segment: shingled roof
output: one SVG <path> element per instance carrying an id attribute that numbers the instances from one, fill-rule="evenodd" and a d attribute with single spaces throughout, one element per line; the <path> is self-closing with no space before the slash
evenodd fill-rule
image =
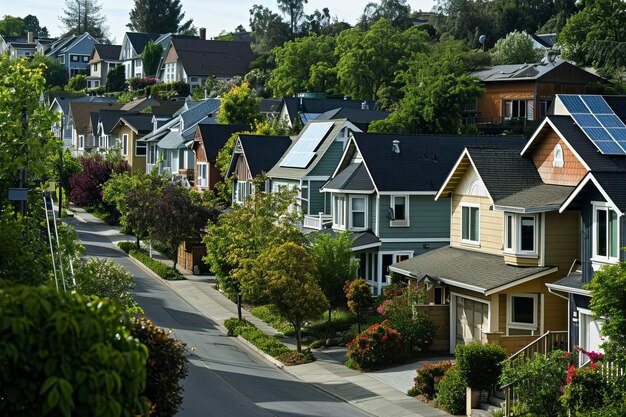
<path id="1" fill-rule="evenodd" d="M 173 37 L 169 46 L 175 50 L 185 71 L 188 76 L 212 76 L 228 78 L 235 76 L 242 76 L 246 74 L 254 57 L 249 43 L 245 42 L 228 41 L 206 40 L 195 38 L 183 38 Z"/>
<path id="2" fill-rule="evenodd" d="M 126 35 L 135 51 L 140 56 L 149 41 L 153 41 L 160 37 L 160 34 L 139 32 L 127 32 Z"/>
<path id="3" fill-rule="evenodd" d="M 216 160 L 219 151 L 223 148 L 230 136 L 237 132 L 249 131 L 252 127 L 249 125 L 239 125 L 233 124 L 229 125 L 215 124 L 198 124 L 196 136 L 199 136 L 203 143 L 207 161 L 212 162 Z"/>
<path id="4" fill-rule="evenodd" d="M 90 121 L 90 114 L 104 109 L 110 109 L 112 110 L 119 109 L 122 105 L 111 103 L 89 102 L 70 102 L 69 111 L 70 116 L 73 120 L 74 128 L 78 134 L 87 134 Z"/>
<path id="5" fill-rule="evenodd" d="M 283 154 L 291 144 L 291 138 L 287 136 L 272 136 L 250 135 L 240 135 L 238 140 L 242 148 L 252 177 L 255 177 L 263 172 L 268 172 L 278 161 Z"/>
<path id="6" fill-rule="evenodd" d="M 96 52 L 97 52 L 100 59 L 106 61 L 118 61 L 120 56 L 121 50 L 121 45 L 97 44 L 94 47 Z"/>

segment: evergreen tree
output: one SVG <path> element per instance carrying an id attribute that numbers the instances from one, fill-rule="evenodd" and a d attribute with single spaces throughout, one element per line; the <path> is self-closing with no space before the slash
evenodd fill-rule
<path id="1" fill-rule="evenodd" d="M 23 27 L 24 33 L 32 32 L 35 38 L 47 38 L 50 36 L 47 27 L 41 27 L 39 21 L 37 17 L 29 14 L 23 19 L 24 29 Z"/>
<path id="2" fill-rule="evenodd" d="M 304 4 L 308 4 L 308 0 L 277 0 L 279 10 L 285 14 L 288 15 L 290 24 L 290 32 L 292 37 L 295 36 L 298 31 L 298 25 L 300 21 L 304 18 Z"/>
<path id="3" fill-rule="evenodd" d="M 162 46 L 153 42 L 154 41 L 149 41 L 141 54 L 145 73 L 147 76 L 151 76 L 155 75 L 160 61 L 163 50 Z"/>
<path id="4" fill-rule="evenodd" d="M 102 42 L 108 41 L 107 37 L 108 33 L 108 28 L 105 24 L 106 18 L 101 11 L 102 5 L 96 0 L 65 0 L 64 16 L 60 16 L 61 23 L 63 24 L 67 31 L 64 36 L 73 35 L 81 35 L 87 32 L 96 39 Z"/>
<path id="5" fill-rule="evenodd" d="M 190 30 L 194 30 L 193 23 L 193 19 L 189 19 L 185 23 L 181 24 L 185 16 L 180 0 L 135 0 L 133 8 L 130 13 L 130 21 L 126 26 L 131 30 L 142 32 L 155 33 L 183 33 L 188 34 Z"/>

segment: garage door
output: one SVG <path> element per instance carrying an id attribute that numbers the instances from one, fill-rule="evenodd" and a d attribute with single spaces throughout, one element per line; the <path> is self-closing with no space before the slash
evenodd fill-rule
<path id="1" fill-rule="evenodd" d="M 488 330 L 488 304 L 465 298 L 456 295 L 456 343 L 467 343 L 473 341 L 481 341 L 483 333 Z"/>

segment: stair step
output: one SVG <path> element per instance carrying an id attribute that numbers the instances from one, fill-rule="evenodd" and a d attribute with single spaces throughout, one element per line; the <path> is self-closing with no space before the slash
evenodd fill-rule
<path id="1" fill-rule="evenodd" d="M 490 396 L 489 399 L 489 403 L 493 405 L 501 407 L 504 405 L 505 401 L 503 398 L 495 397 L 497 396 Z"/>
<path id="2" fill-rule="evenodd" d="M 481 410 L 487 411 L 489 414 L 490 415 L 494 412 L 498 410 L 501 410 L 501 407 L 493 405 L 493 404 L 486 403 L 482 403 L 479 405 Z"/>
<path id="3" fill-rule="evenodd" d="M 472 409 L 471 412 L 471 417 L 493 417 L 491 413 L 482 409 Z"/>

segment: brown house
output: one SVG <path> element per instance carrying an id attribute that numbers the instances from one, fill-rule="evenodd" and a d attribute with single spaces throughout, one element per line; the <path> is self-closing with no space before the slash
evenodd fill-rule
<path id="1" fill-rule="evenodd" d="M 129 163 L 133 172 L 146 172 L 146 143 L 138 140 L 145 135 L 151 132 L 153 127 L 152 119 L 152 115 L 148 114 L 125 114 L 120 117 L 117 123 L 111 131 L 115 136 L 119 138 L 119 144 L 121 152 L 121 156 Z"/>
<path id="2" fill-rule="evenodd" d="M 602 86 L 606 81 L 602 78 L 563 60 L 558 59 L 550 63 L 502 65 L 476 71 L 471 74 L 480 78 L 486 88 L 485 94 L 477 100 L 466 104 L 464 115 L 465 122 L 469 124 L 476 124 L 479 129 L 489 130 L 492 125 L 525 126 L 534 127 L 547 116 L 554 102 L 556 94 L 596 94 L 601 92 Z"/>
<path id="3" fill-rule="evenodd" d="M 68 127 L 72 128 L 72 149 L 75 154 L 81 155 L 86 151 L 90 150 L 98 146 L 93 137 L 95 132 L 92 114 L 104 110 L 117 110 L 122 106 L 116 103 L 98 102 L 69 102 L 69 108 Z"/>
<path id="4" fill-rule="evenodd" d="M 216 166 L 216 160 L 218 153 L 224 146 L 230 137 L 235 133 L 249 131 L 250 125 L 231 125 L 209 124 L 199 124 L 196 130 L 192 147 L 194 153 L 195 181 L 194 187 L 199 191 L 203 191 L 213 189 L 216 183 L 223 180 L 219 170 Z"/>

